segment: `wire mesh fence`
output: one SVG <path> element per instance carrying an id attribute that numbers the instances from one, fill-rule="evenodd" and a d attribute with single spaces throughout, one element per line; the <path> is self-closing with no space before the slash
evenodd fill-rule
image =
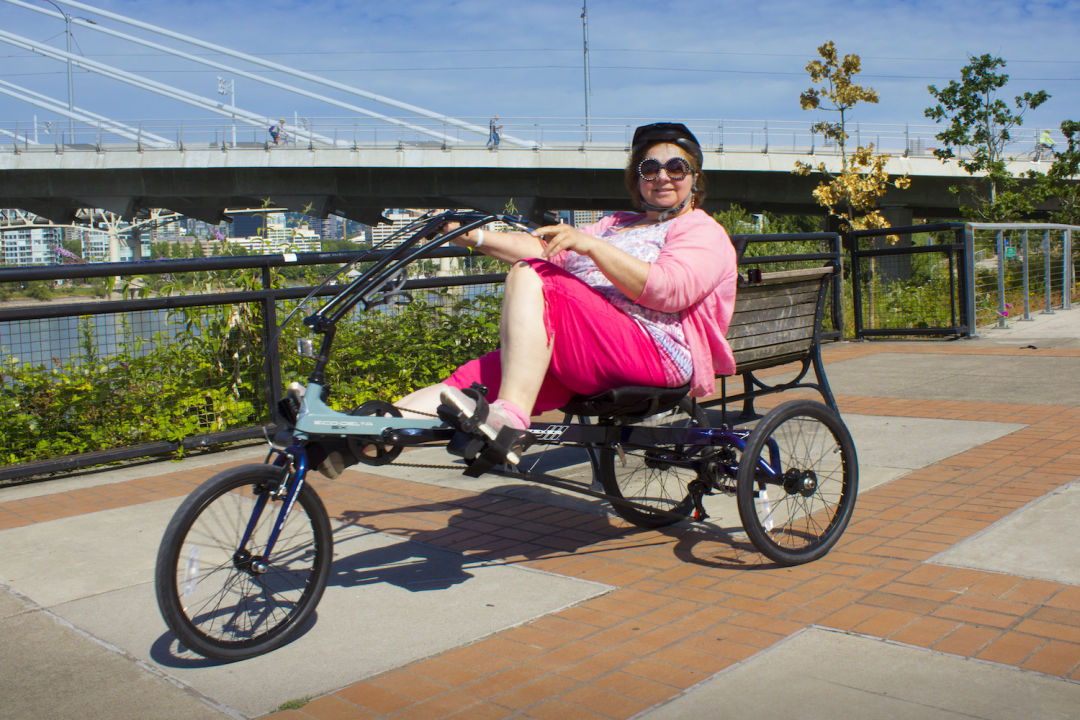
<path id="1" fill-rule="evenodd" d="M 898 335 L 963 335 L 966 331 L 965 313 L 966 307 L 963 225 L 951 223 L 861 231 L 848 234 L 848 246 L 851 259 L 850 281 L 853 333 L 855 337 Z"/>
<path id="2" fill-rule="evenodd" d="M 79 455 L 87 464 L 164 453 L 260 433 L 258 428 L 272 421 L 284 381 L 306 377 L 305 361 L 292 351 L 303 328 L 301 319 L 367 266 L 362 262 L 312 294 L 312 282 L 340 268 L 342 259 L 354 260 L 358 253 L 309 253 L 290 263 L 280 256 L 2 269 L 0 279 L 9 297 L 37 282 L 52 287 L 53 298 L 9 299 L 0 310 L 0 409 L 7 421 L 0 427 L 0 466 L 0 479 L 72 466 L 56 460 Z M 354 311 L 342 324 L 337 346 L 335 404 L 346 410 L 365 399 L 399 393 L 411 383 L 435 382 L 448 366 L 495 347 L 501 276 L 479 258 L 462 257 L 459 250 L 444 250 L 441 255 L 416 263 L 393 303 Z M 292 313 L 291 323 L 278 327 Z"/>

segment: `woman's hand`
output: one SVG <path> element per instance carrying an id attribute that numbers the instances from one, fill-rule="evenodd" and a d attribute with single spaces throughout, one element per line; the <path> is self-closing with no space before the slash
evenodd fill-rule
<path id="1" fill-rule="evenodd" d="M 544 246 L 541 257 L 550 258 L 565 250 L 587 256 L 592 260 L 603 275 L 609 279 L 616 288 L 630 299 L 635 301 L 641 295 L 648 277 L 650 263 L 639 259 L 604 240 L 584 233 L 567 224 L 558 224 L 539 228 L 531 232 L 533 236 L 540 239 Z"/>
<path id="2" fill-rule="evenodd" d="M 449 243 L 460 247 L 471 248 L 475 246 L 478 233 L 474 230 L 456 237 Z M 456 221 L 447 221 L 440 230 L 440 234 L 445 235 L 452 232 L 460 227 L 460 223 Z"/>
<path id="3" fill-rule="evenodd" d="M 541 254 L 545 258 L 550 258 L 566 250 L 585 255 L 589 255 L 601 241 L 596 238 L 581 232 L 572 226 L 562 223 L 555 225 L 544 226 L 532 231 L 532 235 L 543 241 L 545 247 Z"/>

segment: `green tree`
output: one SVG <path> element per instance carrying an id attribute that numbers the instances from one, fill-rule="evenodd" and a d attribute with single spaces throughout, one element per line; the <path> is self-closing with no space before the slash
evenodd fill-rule
<path id="1" fill-rule="evenodd" d="M 1051 97 L 1045 91 L 1029 92 L 1013 97 L 1013 107 L 998 95 L 1008 82 L 1010 76 L 996 71 L 1007 64 L 1002 58 L 984 54 L 973 58 L 961 70 L 961 81 L 954 80 L 940 90 L 934 84 L 927 88 L 938 104 L 924 110 L 925 116 L 939 123 L 948 122 L 948 127 L 935 136 L 944 146 L 933 151 L 939 159 L 946 161 L 955 158 L 960 167 L 973 176 L 983 174 L 986 178 L 984 185 L 988 193 L 977 186 L 970 193 L 975 205 L 962 205 L 961 210 L 966 216 L 988 221 L 1004 221 L 1029 213 L 1040 196 L 1025 191 L 1007 169 L 1005 151 L 1013 129 L 1022 125 L 1024 112 L 1038 107 Z M 960 193 L 961 189 L 953 187 L 953 193 Z"/>
<path id="2" fill-rule="evenodd" d="M 878 94 L 874 89 L 856 84 L 853 79 L 861 70 L 861 58 L 857 55 L 849 54 L 840 59 L 834 42 L 828 41 L 817 49 L 821 60 L 811 60 L 806 67 L 814 86 L 800 94 L 800 104 L 803 110 L 822 110 L 837 113 L 837 120 L 815 122 L 811 130 L 836 143 L 841 155 L 841 169 L 839 174 L 832 173 L 823 162 L 813 166 L 797 160 L 794 173 L 804 176 L 816 171 L 825 177 L 813 192 L 814 199 L 838 220 L 843 230 L 888 227 L 887 222 L 876 206 L 890 185 L 903 189 L 910 185 L 907 176 L 890 179 L 884 167 L 891 156 L 874 152 L 873 143 L 849 149 L 846 128 L 850 110 L 861 102 L 878 103 Z"/>
<path id="3" fill-rule="evenodd" d="M 83 251 L 81 239 L 69 236 L 65 232 L 65 236 L 61 242 L 61 247 L 73 255 L 81 257 Z"/>
<path id="4" fill-rule="evenodd" d="M 1045 174 L 1032 171 L 1029 176 L 1035 183 L 1041 196 L 1053 200 L 1056 206 L 1050 213 L 1050 221 L 1066 224 L 1080 225 L 1080 182 L 1076 181 L 1080 173 L 1080 121 L 1066 120 L 1061 123 L 1060 128 L 1067 141 L 1067 147 L 1056 154 L 1054 163 Z"/>
<path id="5" fill-rule="evenodd" d="M 52 288 L 51 282 L 47 281 L 30 281 L 26 283 L 25 290 L 26 296 L 36 300 L 45 301 L 51 299 L 54 295 Z"/>

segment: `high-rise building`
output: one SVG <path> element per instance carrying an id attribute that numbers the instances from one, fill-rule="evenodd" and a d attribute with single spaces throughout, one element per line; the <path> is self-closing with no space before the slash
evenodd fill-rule
<path id="1" fill-rule="evenodd" d="M 64 235 L 63 228 L 56 226 L 34 226 L 0 230 L 0 254 L 3 264 L 20 266 L 54 264 L 59 262 L 59 253 L 57 248 L 61 246 Z"/>

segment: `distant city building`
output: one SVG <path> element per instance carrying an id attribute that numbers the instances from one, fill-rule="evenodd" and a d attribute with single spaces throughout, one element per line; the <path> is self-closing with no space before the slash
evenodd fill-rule
<path id="1" fill-rule="evenodd" d="M 78 237 L 80 241 L 82 259 L 88 262 L 110 262 L 110 236 L 108 232 L 94 228 L 84 228 L 80 227 L 70 229 L 74 237 Z M 132 249 L 124 239 L 118 239 L 118 262 L 129 262 L 133 260 L 134 254 Z M 149 257 L 150 248 L 144 240 L 143 245 L 143 258 Z"/>
<path id="2" fill-rule="evenodd" d="M 265 228 L 266 220 L 266 213 L 261 211 L 244 211 L 230 213 L 232 221 L 229 225 L 228 238 L 242 238 L 258 236 Z"/>
<path id="3" fill-rule="evenodd" d="M 263 234 L 245 238 L 235 237 L 229 238 L 229 243 L 246 249 L 257 254 L 271 254 L 295 252 L 319 252 L 321 248 L 321 238 L 307 225 L 296 227 L 286 227 L 283 216 L 269 215 Z"/>
<path id="4" fill-rule="evenodd" d="M 20 266 L 54 264 L 60 261 L 57 247 L 61 246 L 64 235 L 62 228 L 55 226 L 46 226 L 42 227 L 25 227 L 0 231 L 0 246 L 2 246 L 2 264 Z"/>
<path id="5" fill-rule="evenodd" d="M 575 210 L 571 212 L 571 224 L 577 227 L 579 227 L 597 222 L 602 217 L 608 213 L 606 211 L 586 210 Z"/>

